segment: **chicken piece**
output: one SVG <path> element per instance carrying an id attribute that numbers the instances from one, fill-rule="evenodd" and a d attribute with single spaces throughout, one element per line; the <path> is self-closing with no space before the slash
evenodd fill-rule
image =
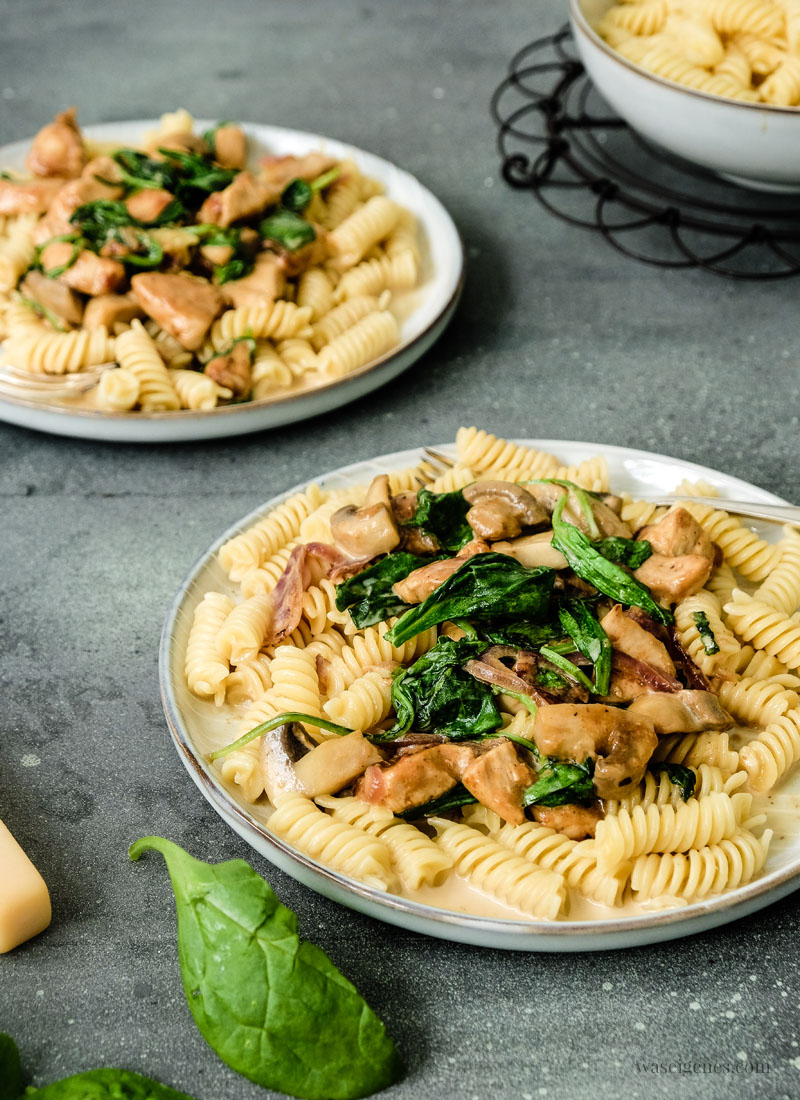
<path id="1" fill-rule="evenodd" d="M 110 294 L 102 294 L 91 299 L 86 306 L 83 318 L 83 327 L 92 330 L 102 327 L 113 333 L 117 324 L 127 324 L 135 318 L 142 316 L 142 311 L 136 301 L 128 295 Z"/>
<path id="2" fill-rule="evenodd" d="M 49 278 L 40 272 L 31 270 L 26 275 L 19 287 L 20 292 L 26 297 L 34 300 L 67 325 L 81 325 L 84 314 L 83 299 L 73 290 L 57 280 Z"/>
<path id="3" fill-rule="evenodd" d="M 132 217 L 145 224 L 150 224 L 155 222 L 174 199 L 173 195 L 166 190 L 153 188 L 155 189 L 144 189 L 131 195 L 125 201 L 125 205 Z"/>
<path id="4" fill-rule="evenodd" d="M 468 558 L 480 553 L 488 552 L 491 548 L 485 541 L 475 539 L 460 550 L 457 556 L 453 558 L 434 562 L 413 571 L 407 577 L 393 585 L 393 590 L 400 599 L 409 604 L 421 603 L 446 580 L 461 567 Z"/>
<path id="5" fill-rule="evenodd" d="M 492 549 L 496 552 L 505 554 L 514 558 L 527 568 L 538 567 L 542 566 L 558 570 L 566 569 L 568 565 L 567 561 L 563 554 L 552 546 L 553 530 L 548 530 L 531 535 L 523 536 L 507 541 L 498 541 L 493 544 Z"/>
<path id="6" fill-rule="evenodd" d="M 12 216 L 28 214 L 43 214 L 49 209 L 57 194 L 65 183 L 63 179 L 44 178 L 31 181 L 19 181 L 12 179 L 0 179 L 0 216 Z"/>
<path id="7" fill-rule="evenodd" d="M 675 603 L 684 598 L 695 594 L 703 588 L 711 573 L 713 566 L 713 559 L 701 554 L 686 554 L 674 557 L 655 553 L 633 572 L 636 579 L 649 588 L 655 599 L 661 602 Z"/>
<path id="8" fill-rule="evenodd" d="M 356 796 L 369 803 L 385 806 L 393 812 L 398 813 L 423 805 L 454 787 L 475 756 L 475 747 L 469 744 L 449 742 L 406 755 L 389 765 L 372 765 L 366 769 L 356 788 Z"/>
<path id="9" fill-rule="evenodd" d="M 273 253 L 265 252 L 259 254 L 255 260 L 253 271 L 245 277 L 222 284 L 221 289 L 224 299 L 235 308 L 256 305 L 282 297 L 285 290 L 285 276 L 279 260 Z"/>
<path id="10" fill-rule="evenodd" d="M 86 154 L 81 134 L 76 119 L 76 108 L 72 107 L 56 116 L 54 121 L 43 127 L 34 138 L 26 160 L 27 167 L 35 175 L 42 177 L 52 177 L 73 178 L 79 176 L 86 161 Z"/>
<path id="11" fill-rule="evenodd" d="M 221 166 L 228 169 L 239 170 L 245 168 L 247 147 L 245 133 L 240 127 L 233 125 L 225 125 L 217 128 L 214 134 L 213 142 L 214 146 L 213 156 L 215 161 Z"/>
<path id="12" fill-rule="evenodd" d="M 594 784 L 600 798 L 619 798 L 643 778 L 646 766 L 658 743 L 652 722 L 616 707 L 602 704 L 556 704 L 538 708 L 534 725 L 534 738 L 539 751 L 543 754 L 581 763 L 590 758 L 595 761 Z"/>
<path id="13" fill-rule="evenodd" d="M 337 164 L 336 158 L 320 152 L 313 152 L 300 157 L 290 155 L 284 156 L 264 156 L 259 161 L 259 178 L 277 192 L 277 199 L 288 184 L 295 179 L 303 179 L 310 183 L 327 172 Z"/>
<path id="14" fill-rule="evenodd" d="M 74 232 L 75 228 L 69 219 L 81 205 L 100 200 L 117 200 L 121 195 L 124 188 L 115 184 L 107 184 L 93 177 L 84 176 L 67 182 L 60 187 L 50 205 L 47 214 L 34 228 L 34 239 L 37 244 L 42 244 L 53 237 Z"/>
<path id="15" fill-rule="evenodd" d="M 601 623 L 613 646 L 637 660 L 647 664 L 669 677 L 675 677 L 675 667 L 664 644 L 657 638 L 625 614 L 621 605 L 615 604 L 611 610 L 602 618 Z"/>
<path id="16" fill-rule="evenodd" d="M 733 727 L 734 721 L 721 705 L 717 697 L 712 692 L 701 690 L 685 690 L 670 694 L 654 692 L 641 696 L 633 702 L 627 710 L 627 714 L 645 718 L 653 724 L 656 734 L 661 735 L 673 733 L 699 733 L 707 731 L 723 731 Z"/>
<path id="17" fill-rule="evenodd" d="M 523 793 L 535 780 L 535 772 L 521 757 L 516 745 L 510 741 L 500 741 L 487 751 L 475 757 L 464 770 L 461 780 L 466 789 L 477 798 L 481 804 L 497 813 L 503 820 L 513 825 L 520 825 L 526 820 L 523 803 Z"/>
<path id="18" fill-rule="evenodd" d="M 637 534 L 637 539 L 649 541 L 655 554 L 673 557 L 695 554 L 707 557 L 710 561 L 714 560 L 713 545 L 709 535 L 685 508 L 677 507 L 671 510 L 656 524 L 642 528 Z"/>
<path id="19" fill-rule="evenodd" d="M 202 137 L 189 131 L 176 131 L 161 135 L 148 146 L 148 154 L 153 157 L 158 157 L 161 150 L 168 150 L 178 152 L 199 154 L 204 156 L 209 155 L 210 151 L 207 143 Z"/>
<path id="20" fill-rule="evenodd" d="M 533 819 L 540 824 L 553 829 L 574 840 L 579 840 L 589 837 L 594 837 L 598 821 L 604 816 L 600 807 L 596 804 L 589 806 L 569 803 L 556 807 L 533 806 L 531 810 Z"/>
<path id="21" fill-rule="evenodd" d="M 281 193 L 259 181 L 250 171 L 241 171 L 225 189 L 210 194 L 203 203 L 198 214 L 198 221 L 226 227 L 237 221 L 259 214 L 269 205 L 277 202 Z"/>
<path id="22" fill-rule="evenodd" d="M 205 281 L 183 274 L 148 272 L 135 275 L 131 281 L 131 291 L 144 312 L 158 323 L 160 327 L 173 336 L 188 350 L 195 350 L 201 346 L 210 327 L 223 305 L 222 296 L 218 289 Z"/>
<path id="23" fill-rule="evenodd" d="M 353 558 L 371 558 L 391 551 L 400 543 L 399 531 L 392 512 L 389 491 L 389 475 L 380 475 L 373 479 L 367 492 L 364 504 L 360 509 L 351 504 L 340 508 L 331 516 L 330 527 L 333 541 Z"/>
<path id="24" fill-rule="evenodd" d="M 233 257 L 235 253 L 235 249 L 232 245 L 220 244 L 207 244 L 201 246 L 199 250 L 200 255 L 210 264 L 214 266 L 221 266 L 227 264 Z"/>
<path id="25" fill-rule="evenodd" d="M 86 163 L 81 173 L 81 178 L 112 184 L 123 184 L 123 177 L 121 168 L 111 156 L 102 154 Z"/>
<path id="26" fill-rule="evenodd" d="M 228 354 L 217 356 L 209 361 L 204 368 L 204 373 L 211 377 L 217 384 L 232 391 L 235 399 L 242 399 L 248 396 L 252 387 L 251 350 L 247 341 L 238 341 Z"/>
<path id="27" fill-rule="evenodd" d="M 65 268 L 55 278 L 75 290 L 90 295 L 108 294 L 114 292 L 126 278 L 125 267 L 119 262 L 101 257 L 89 250 L 81 250 L 73 260 L 74 245 L 70 241 L 52 241 L 43 248 L 41 254 L 42 267 L 45 273 L 52 272 L 60 268 Z"/>

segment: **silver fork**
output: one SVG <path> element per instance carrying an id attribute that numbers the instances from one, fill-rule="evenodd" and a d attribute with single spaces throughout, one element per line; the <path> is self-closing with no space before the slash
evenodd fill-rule
<path id="1" fill-rule="evenodd" d="M 94 386 L 105 371 L 116 367 L 115 363 L 101 364 L 87 371 L 60 375 L 52 375 L 24 370 L 8 364 L 0 363 L 0 392 L 4 391 L 9 394 L 25 394 L 42 398 L 61 396 L 76 396 L 87 391 Z"/>
<path id="2" fill-rule="evenodd" d="M 641 498 L 658 505 L 670 506 L 683 501 L 692 502 L 722 510 L 735 515 L 789 525 L 800 528 L 800 506 L 731 500 L 723 497 L 718 498 L 695 496 L 687 494 L 665 494 L 662 496 Z M 449 457 L 427 446 L 424 450 L 428 464 L 441 474 L 456 464 Z"/>

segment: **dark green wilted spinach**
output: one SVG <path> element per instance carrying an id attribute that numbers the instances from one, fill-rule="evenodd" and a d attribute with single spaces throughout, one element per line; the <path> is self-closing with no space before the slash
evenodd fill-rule
<path id="1" fill-rule="evenodd" d="M 692 618 L 696 626 L 705 651 L 708 655 L 717 654 L 720 650 L 707 616 L 705 612 L 699 611 L 692 613 Z"/>
<path id="2" fill-rule="evenodd" d="M 455 640 L 443 635 L 432 648 L 407 669 L 400 669 L 393 680 L 391 696 L 397 719 L 389 731 L 373 740 L 393 740 L 411 729 L 441 734 L 453 739 L 477 739 L 500 726 L 501 718 L 491 687 L 477 680 L 463 669 L 463 665 L 486 650 L 486 643 L 480 640 L 467 639 Z"/>
<path id="3" fill-rule="evenodd" d="M 272 240 L 290 252 L 294 252 L 312 243 L 316 238 L 316 232 L 312 224 L 292 211 L 286 210 L 278 210 L 260 222 L 259 230 L 261 237 L 266 240 Z"/>
<path id="4" fill-rule="evenodd" d="M 545 618 L 549 610 L 555 575 L 553 570 L 545 567 L 527 568 L 508 555 L 489 552 L 471 557 L 420 604 L 406 612 L 385 636 L 396 647 L 430 627 L 448 620 L 462 619 L 477 620 L 508 620 L 523 619 L 534 623 Z"/>
<path id="5" fill-rule="evenodd" d="M 23 1092 L 22 1074 L 19 1053 L 13 1040 L 6 1034 L 0 1032 L 0 1100 L 19 1100 L 30 1097 L 36 1100 L 193 1100 L 188 1094 L 174 1090 L 148 1078 L 127 1070 L 114 1068 L 103 1068 L 77 1074 L 37 1089 L 30 1087 Z"/>
<path id="6" fill-rule="evenodd" d="M 670 782 L 680 789 L 681 798 L 685 801 L 692 797 L 696 783 L 696 774 L 689 768 L 682 765 L 650 761 L 647 766 L 649 771 L 656 775 L 662 772 L 666 772 Z"/>
<path id="7" fill-rule="evenodd" d="M 347 1100 L 384 1089 L 398 1077 L 400 1067 L 397 1053 L 381 1022 L 354 988 L 319 949 L 299 939 L 296 916 L 280 903 L 270 887 L 242 859 L 211 865 L 197 860 L 173 843 L 160 837 L 145 837 L 133 844 L 129 854 L 134 861 L 146 850 L 160 851 L 167 863 L 178 910 L 178 943 L 184 992 L 200 1032 L 223 1061 L 261 1086 L 311 1100 Z"/>
<path id="8" fill-rule="evenodd" d="M 336 606 L 339 611 L 349 610 L 354 624 L 359 629 L 384 621 L 407 610 L 409 606 L 394 593 L 392 585 L 404 579 L 412 572 L 433 560 L 402 551 L 390 554 L 337 586 Z"/>
<path id="9" fill-rule="evenodd" d="M 651 544 L 646 540 L 629 539 L 616 536 L 610 536 L 594 542 L 595 547 L 603 557 L 612 562 L 623 565 L 634 570 L 643 564 L 653 553 Z"/>
<path id="10" fill-rule="evenodd" d="M 441 547 L 454 554 L 474 538 L 474 532 L 465 517 L 472 506 L 463 496 L 460 491 L 445 493 L 434 493 L 422 487 L 417 493 L 417 506 L 414 515 L 403 525 L 420 529 L 435 537 Z"/>
<path id="11" fill-rule="evenodd" d="M 535 805 L 553 807 L 571 803 L 586 804 L 594 799 L 595 791 L 592 779 L 594 772 L 594 762 L 590 757 L 582 764 L 575 762 L 568 762 L 552 757 L 547 757 L 539 770 L 537 780 L 524 792 L 523 801 L 526 806 Z"/>
<path id="12" fill-rule="evenodd" d="M 573 641 L 577 650 L 594 664 L 595 674 L 594 693 L 601 695 L 608 695 L 611 673 L 612 645 L 605 631 L 589 609 L 585 601 L 574 599 L 566 599 L 559 608 L 559 618 L 563 628 Z"/>
<path id="13" fill-rule="evenodd" d="M 398 815 L 407 821 L 414 821 L 426 817 L 438 815 L 463 806 L 477 803 L 477 798 L 470 793 L 462 784 L 458 783 L 451 790 L 421 806 L 404 811 Z"/>

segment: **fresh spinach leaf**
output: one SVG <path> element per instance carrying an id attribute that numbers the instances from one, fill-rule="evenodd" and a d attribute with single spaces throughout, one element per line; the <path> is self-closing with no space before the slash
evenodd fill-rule
<path id="1" fill-rule="evenodd" d="M 421 603 L 403 614 L 385 637 L 396 647 L 423 631 L 444 621 L 462 618 L 473 620 L 523 620 L 535 622 L 546 618 L 550 606 L 555 574 L 553 570 L 545 567 L 527 568 L 508 555 L 488 552 L 470 558 Z"/>
<path id="2" fill-rule="evenodd" d="M 126 1070 L 114 1068 L 103 1068 L 74 1075 L 38 1089 L 29 1088 L 23 1096 L 35 1100 L 193 1100 L 189 1095 L 160 1084 L 154 1080 Z"/>
<path id="3" fill-rule="evenodd" d="M 316 238 L 316 232 L 312 224 L 290 210 L 278 210 L 261 222 L 259 230 L 262 239 L 274 241 L 290 252 L 295 252 L 312 243 Z"/>
<path id="4" fill-rule="evenodd" d="M 17 1100 L 23 1094 L 23 1082 L 21 1064 L 18 1048 L 10 1035 L 0 1032 L 0 1100 Z"/>
<path id="5" fill-rule="evenodd" d="M 474 532 L 465 518 L 471 507 L 460 491 L 445 493 L 434 493 L 422 487 L 417 493 L 417 505 L 414 515 L 403 525 L 421 529 L 426 533 L 434 536 L 443 549 L 455 553 L 474 538 Z"/>
<path id="6" fill-rule="evenodd" d="M 705 651 L 709 655 L 719 653 L 720 649 L 705 612 L 699 611 L 692 614 L 692 618 L 696 626 Z"/>
<path id="7" fill-rule="evenodd" d="M 610 536 L 594 542 L 594 546 L 606 560 L 628 567 L 633 571 L 643 564 L 653 553 L 651 544 L 646 540 L 629 539 L 616 536 Z"/>
<path id="8" fill-rule="evenodd" d="M 552 516 L 553 532 L 552 545 L 563 553 L 573 571 L 604 594 L 628 606 L 639 606 L 658 622 L 669 626 L 673 621 L 673 615 L 654 600 L 648 588 L 627 573 L 619 566 L 603 557 L 579 528 L 562 520 L 561 516 L 567 499 L 564 495 L 557 503 Z"/>
<path id="9" fill-rule="evenodd" d="M 299 939 L 296 916 L 281 904 L 267 883 L 242 859 L 211 865 L 195 859 L 174 843 L 160 837 L 144 837 L 133 844 L 129 854 L 134 861 L 146 850 L 160 851 L 166 862 L 177 904 L 179 956 L 185 995 L 200 1032 L 225 1063 L 260 1086 L 310 1100 L 347 1100 L 383 1089 L 397 1079 L 400 1067 L 397 1053 L 381 1022 L 354 988 L 319 949 Z"/>
<path id="10" fill-rule="evenodd" d="M 462 639 L 457 641 L 443 635 L 432 648 L 407 669 L 400 669 L 393 680 L 391 696 L 396 715 L 394 725 L 383 735 L 373 736 L 372 740 L 392 741 L 413 727 L 416 731 L 430 731 L 454 739 L 477 739 L 500 726 L 502 721 L 491 687 L 478 681 L 463 668 L 464 663 L 485 651 L 486 643 L 480 640 Z"/>
<path id="11" fill-rule="evenodd" d="M 582 764 L 560 760 L 553 757 L 547 757 L 539 770 L 537 780 L 523 794 L 523 805 L 539 805 L 547 807 L 559 806 L 568 803 L 586 804 L 595 798 L 595 791 L 592 779 L 594 772 L 594 762 L 590 757 Z"/>
<path id="12" fill-rule="evenodd" d="M 670 782 L 680 788 L 681 798 L 685 801 L 692 797 L 696 783 L 696 774 L 689 768 L 682 765 L 651 761 L 648 765 L 648 770 L 657 775 L 661 772 L 666 772 Z"/>
<path id="13" fill-rule="evenodd" d="M 559 618 L 563 628 L 573 641 L 578 651 L 595 665 L 595 683 L 591 690 L 597 694 L 605 696 L 609 693 L 612 658 L 612 645 L 600 622 L 595 618 L 584 601 L 575 599 L 567 599 L 559 606 Z"/>
<path id="14" fill-rule="evenodd" d="M 354 625 L 359 629 L 384 621 L 392 616 L 401 614 L 410 607 L 393 592 L 393 585 L 406 578 L 409 574 L 432 560 L 401 551 L 390 554 L 336 587 L 336 607 L 340 612 L 349 609 Z"/>
<path id="15" fill-rule="evenodd" d="M 408 821 L 420 820 L 425 817 L 434 816 L 465 805 L 473 804 L 479 801 L 459 782 L 451 790 L 421 806 L 404 811 L 397 815 Z"/>

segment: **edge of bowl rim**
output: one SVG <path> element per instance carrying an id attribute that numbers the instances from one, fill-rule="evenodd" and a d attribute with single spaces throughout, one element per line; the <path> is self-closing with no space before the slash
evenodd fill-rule
<path id="1" fill-rule="evenodd" d="M 168 608 L 159 643 L 158 670 L 161 700 L 169 731 L 180 757 L 194 781 L 223 821 L 265 858 L 264 846 L 275 848 L 289 861 L 298 863 L 314 876 L 330 883 L 337 893 L 347 893 L 374 907 L 408 915 L 416 922 L 431 923 L 507 937 L 540 936 L 566 940 L 585 935 L 619 938 L 647 929 L 683 923 L 691 924 L 721 910 L 743 907 L 742 917 L 753 912 L 752 902 L 771 890 L 779 892 L 758 910 L 800 888 L 800 854 L 794 864 L 759 877 L 727 894 L 715 894 L 679 908 L 608 919 L 575 921 L 520 920 L 481 916 L 444 909 L 377 890 L 319 864 L 269 832 L 264 825 L 254 820 L 209 774 L 189 740 L 170 681 L 170 645 L 180 607 L 196 576 L 221 545 L 255 519 L 265 507 L 306 489 L 307 485 L 367 463 L 384 463 L 410 451 L 423 451 L 421 446 L 361 460 L 307 479 L 268 499 L 229 527 L 195 560 L 181 582 Z M 512 443 L 538 447 L 595 447 L 599 453 L 612 453 L 628 459 L 661 463 L 673 457 L 617 445 L 568 440 L 538 440 L 513 437 Z M 673 460 L 707 475 L 710 471 L 740 486 L 753 484 L 682 458 Z M 784 499 L 756 486 L 776 503 L 787 503 Z M 446 452 L 453 444 L 433 444 L 434 448 Z M 686 935 L 705 930 L 701 927 L 688 930 Z M 258 840 L 247 840 L 247 834 Z"/>
<path id="2" fill-rule="evenodd" d="M 569 0 L 569 8 L 570 20 L 574 29 L 579 31 L 587 37 L 591 43 L 616 62 L 633 72 L 665 88 L 707 101 L 733 108 L 744 108 L 796 117 L 800 117 L 800 105 L 793 107 L 774 104 L 748 102 L 693 88 L 675 81 L 669 80 L 640 66 L 622 55 L 596 33 L 584 14 L 581 0 Z"/>

